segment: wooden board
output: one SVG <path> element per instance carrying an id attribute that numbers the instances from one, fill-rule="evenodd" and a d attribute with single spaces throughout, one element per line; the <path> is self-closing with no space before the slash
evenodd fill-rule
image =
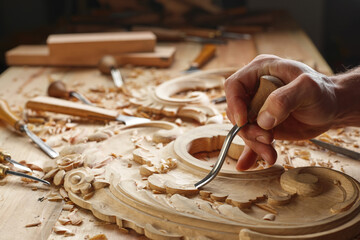
<path id="1" fill-rule="evenodd" d="M 135 52 L 153 52 L 156 44 L 156 38 L 154 34 L 150 32 L 107 32 L 105 33 L 89 33 L 67 34 L 58 34 L 50 35 L 47 40 L 47 45 L 49 48 L 50 55 L 62 58 L 73 57 L 82 57 L 84 58 L 92 56 L 101 56 L 109 54 L 134 53 Z"/>
<path id="2" fill-rule="evenodd" d="M 85 58 L 83 57 L 72 56 L 62 57 L 54 55 L 50 55 L 49 48 L 45 45 L 21 45 L 6 52 L 5 56 L 7 65 L 11 66 L 14 65 L 43 66 L 70 66 L 95 67 L 98 65 L 99 61 L 103 55 L 100 56 L 96 55 L 89 56 Z M 128 53 L 116 54 L 112 53 L 119 65 L 123 65 L 130 64 L 136 66 L 166 67 L 169 67 L 173 62 L 176 49 L 171 46 L 156 46 L 154 52 L 134 53 Z"/>

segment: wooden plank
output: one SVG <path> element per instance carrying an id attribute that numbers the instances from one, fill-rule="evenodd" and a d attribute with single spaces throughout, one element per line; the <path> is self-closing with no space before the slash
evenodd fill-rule
<path id="1" fill-rule="evenodd" d="M 102 56 L 97 56 L 95 55 L 84 58 L 75 56 L 61 57 L 50 55 L 49 48 L 45 45 L 21 45 L 6 52 L 6 62 L 8 66 L 17 65 L 42 66 L 77 66 L 96 67 Z M 165 67 L 169 67 L 173 62 L 176 48 L 171 46 L 156 46 L 154 52 L 132 53 L 113 54 L 119 65 L 131 64 L 137 66 Z"/>
<path id="2" fill-rule="evenodd" d="M 114 54 L 138 52 L 150 52 L 154 51 L 156 40 L 155 35 L 151 32 L 114 32 L 108 33 L 90 33 L 68 34 L 60 34 L 50 35 L 47 40 L 47 44 L 51 55 L 59 57 L 67 57 L 72 56 L 83 57 L 83 58 L 91 56 L 102 56 L 108 54 Z"/>

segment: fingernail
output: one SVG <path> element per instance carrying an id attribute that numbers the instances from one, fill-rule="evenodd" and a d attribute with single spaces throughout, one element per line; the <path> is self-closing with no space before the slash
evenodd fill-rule
<path id="1" fill-rule="evenodd" d="M 271 142 L 263 136 L 262 135 L 257 137 L 256 136 L 256 141 L 266 144 L 270 144 Z"/>
<path id="2" fill-rule="evenodd" d="M 275 121 L 275 117 L 270 114 L 269 112 L 265 111 L 261 113 L 260 114 L 257 119 L 257 122 L 260 127 L 264 129 L 270 129 L 274 127 Z"/>
<path id="3" fill-rule="evenodd" d="M 237 125 L 240 126 L 241 126 L 241 119 L 239 114 L 235 114 L 234 117 L 234 119 Z"/>

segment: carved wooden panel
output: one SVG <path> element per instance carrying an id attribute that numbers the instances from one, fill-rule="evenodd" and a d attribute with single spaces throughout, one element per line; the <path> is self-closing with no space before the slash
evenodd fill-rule
<path id="1" fill-rule="evenodd" d="M 338 171 L 320 167 L 303 167 L 284 171 L 283 167 L 276 165 L 266 168 L 260 165 L 257 169 L 239 173 L 231 166 L 242 151 L 243 141 L 237 136 L 230 150 L 227 161 L 218 177 L 201 190 L 195 189 L 193 184 L 205 176 L 211 170 L 213 162 L 205 158 L 195 158 L 203 153 L 213 153 L 219 150 L 231 125 L 225 124 L 205 125 L 181 134 L 176 125 L 163 122 L 155 122 L 122 128 L 120 133 L 98 143 L 95 150 L 101 155 L 106 156 L 112 153 L 118 156 L 106 165 L 104 172 L 86 166 L 67 171 L 64 180 L 64 185 L 70 199 L 76 204 L 92 211 L 95 216 L 105 221 L 116 223 L 120 227 L 130 228 L 153 239 L 181 239 L 185 237 L 191 239 L 346 239 L 359 232 L 360 218 L 359 183 L 352 178 Z M 90 162 L 95 152 L 83 149 L 76 154 L 81 154 L 85 162 Z M 74 151 L 65 151 L 62 157 L 73 156 Z M 81 149 L 75 145 L 72 149 Z"/>
<path id="2" fill-rule="evenodd" d="M 211 105 L 208 96 L 204 93 L 195 90 L 206 90 L 214 88 L 222 88 L 225 78 L 237 70 L 235 69 L 229 68 L 227 69 L 202 71 L 197 73 L 184 76 L 167 81 L 154 88 L 149 88 L 148 94 L 140 98 L 135 98 L 131 99 L 131 103 L 139 106 L 141 110 L 157 114 L 160 114 L 171 117 L 184 117 L 193 119 L 202 124 L 215 121 L 219 124 L 222 120 L 222 117 L 218 111 Z M 190 94 L 182 98 L 172 96 L 174 95 L 188 90 L 192 90 Z"/>

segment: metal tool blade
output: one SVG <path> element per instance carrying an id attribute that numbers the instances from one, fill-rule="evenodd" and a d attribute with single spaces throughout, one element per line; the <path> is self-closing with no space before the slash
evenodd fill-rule
<path id="1" fill-rule="evenodd" d="M 22 170 L 24 171 L 31 172 L 33 171 L 29 168 L 21 164 L 16 161 L 11 159 L 12 158 L 5 158 L 5 160 L 11 163 L 17 168 Z"/>
<path id="2" fill-rule="evenodd" d="M 199 188 L 204 186 L 213 180 L 217 175 L 219 173 L 222 166 L 225 160 L 232 141 L 236 135 L 247 123 L 240 127 L 239 127 L 235 124 L 229 132 L 226 137 L 222 146 L 218 159 L 213 168 L 206 177 L 199 181 L 200 182 L 195 183 L 195 188 Z"/>
<path id="3" fill-rule="evenodd" d="M 25 132 L 30 138 L 33 141 L 39 146 L 41 150 L 43 150 L 46 154 L 52 158 L 55 158 L 59 156 L 59 154 L 58 152 L 54 150 L 44 142 L 37 136 L 29 130 L 25 124 L 23 125 L 21 125 L 20 130 L 21 132 Z"/>
<path id="4" fill-rule="evenodd" d="M 226 102 L 226 96 L 221 96 L 223 97 L 216 98 L 211 100 L 212 103 L 217 104 Z"/>
<path id="5" fill-rule="evenodd" d="M 225 38 L 241 40 L 241 39 L 248 40 L 252 38 L 251 34 L 241 33 L 226 32 L 222 32 L 221 36 Z"/>
<path id="6" fill-rule="evenodd" d="M 69 92 L 70 96 L 71 96 L 76 98 L 85 104 L 89 105 L 93 105 L 89 100 L 79 93 L 74 91 L 71 91 Z"/>
<path id="7" fill-rule="evenodd" d="M 122 87 L 124 83 L 123 79 L 121 75 L 121 73 L 118 69 L 114 68 L 111 68 L 111 73 L 114 83 L 117 88 L 121 88 Z"/>
<path id="8" fill-rule="evenodd" d="M 9 170 L 7 170 L 6 173 L 9 174 L 15 175 L 18 176 L 27 178 L 37 181 L 41 182 L 45 184 L 50 185 L 50 183 L 48 181 L 32 176 L 26 174 L 13 171 Z"/>
<path id="9" fill-rule="evenodd" d="M 189 73 L 192 73 L 197 71 L 201 71 L 200 70 L 199 68 L 195 66 L 191 66 L 191 67 L 184 71 L 182 72 L 187 74 Z"/>
<path id="10" fill-rule="evenodd" d="M 186 41 L 199 43 L 206 44 L 226 44 L 226 41 L 222 39 L 207 38 L 194 36 L 186 36 L 185 39 Z"/>
<path id="11" fill-rule="evenodd" d="M 334 152 L 337 153 L 341 154 L 356 160 L 360 160 L 360 153 L 338 146 L 319 140 L 315 139 L 310 139 L 311 142 L 317 145 Z"/>
<path id="12" fill-rule="evenodd" d="M 116 119 L 116 120 L 121 122 L 125 124 L 126 126 L 138 124 L 150 122 L 150 119 L 145 118 L 135 117 L 123 115 L 118 115 Z"/>

